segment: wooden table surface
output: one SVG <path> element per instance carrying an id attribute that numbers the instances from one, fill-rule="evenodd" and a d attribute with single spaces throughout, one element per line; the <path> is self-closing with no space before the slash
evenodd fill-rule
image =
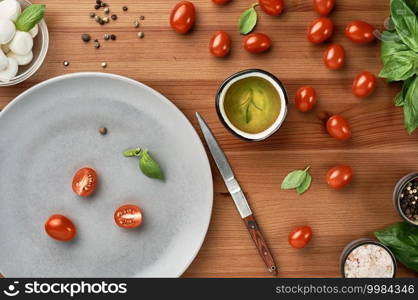
<path id="1" fill-rule="evenodd" d="M 398 85 L 389 85 L 380 79 L 376 92 L 367 100 L 358 100 L 351 93 L 352 78 L 365 69 L 377 75 L 382 66 L 379 57 L 379 41 L 368 45 L 356 45 L 347 40 L 343 33 L 344 25 L 355 19 L 365 20 L 381 30 L 389 10 L 389 0 L 337 0 L 337 6 L 331 17 L 336 26 L 333 41 L 340 43 L 346 48 L 347 64 L 341 71 L 330 71 L 323 66 L 322 53 L 325 45 L 313 45 L 307 42 L 305 34 L 308 23 L 316 17 L 309 0 L 286 0 L 286 11 L 281 17 L 272 17 L 260 12 L 257 30 L 268 34 L 273 40 L 272 50 L 262 55 L 251 55 L 242 49 L 242 38 L 237 31 L 237 21 L 242 11 L 251 5 L 254 0 L 235 0 L 223 7 L 216 6 L 209 0 L 193 0 L 197 10 L 197 22 L 193 33 L 185 35 L 175 34 L 168 25 L 169 13 L 177 0 L 108 0 L 110 10 L 118 15 L 118 20 L 101 27 L 88 16 L 93 10 L 94 0 L 67 1 L 57 0 L 37 0 L 33 2 L 47 4 L 46 19 L 50 34 L 50 47 L 45 63 L 38 73 L 27 81 L 14 87 L 0 88 L 0 108 L 31 86 L 52 77 L 73 72 L 94 71 L 114 73 L 130 77 L 142 82 L 162 93 L 179 107 L 196 127 L 194 112 L 198 111 L 205 117 L 227 155 L 246 194 L 265 236 L 279 265 L 279 277 L 339 277 L 339 255 L 346 244 L 354 239 L 373 236 L 373 232 L 400 220 L 392 205 L 392 191 L 397 180 L 407 173 L 418 170 L 418 143 L 416 133 L 410 136 L 404 131 L 402 110 L 394 107 L 392 99 L 399 89 Z M 288 116 L 282 128 L 267 141 L 252 143 L 241 140 L 229 133 L 218 120 L 214 105 L 215 92 L 222 81 L 229 75 L 246 68 L 261 68 L 273 73 L 282 80 L 288 91 L 290 100 Z M 204 244 L 197 257 L 185 273 L 184 277 L 256 277 L 269 276 L 216 169 L 213 169 L 215 195 L 212 220 Z M 318 112 L 323 110 L 344 115 L 351 123 L 353 135 L 349 142 L 341 142 L 329 137 L 317 117 Z M 294 191 L 280 190 L 281 181 L 289 171 L 306 167 L 310 165 L 314 183 L 307 194 L 298 197 Z M 353 167 L 355 175 L 351 185 L 341 191 L 331 190 L 325 183 L 325 172 L 336 164 L 347 164 Z M 231 34 L 233 47 L 231 55 L 225 59 L 216 59 L 208 53 L 208 41 L 215 30 L 224 30 Z M 315 111 L 303 114 L 294 109 L 294 92 L 302 85 L 310 85 L 316 88 L 319 100 Z M 300 250 L 292 249 L 287 242 L 288 233 L 295 226 L 309 224 L 315 233 L 313 239 L 307 248 Z M 98 49 L 81 41 L 81 33 L 88 33 L 101 40 L 102 47 Z M 103 41 L 103 33 L 117 34 L 117 41 Z M 400 266 L 398 276 L 418 276 Z M 139 29 L 133 27 L 132 22 L 141 15 L 145 16 Z M 146 37 L 140 40 L 136 34 L 141 29 Z M 127 12 L 121 12 L 124 4 L 130 8 Z M 107 62 L 107 69 L 101 69 L 101 62 Z M 67 67 L 62 66 L 65 59 L 71 64 Z"/>

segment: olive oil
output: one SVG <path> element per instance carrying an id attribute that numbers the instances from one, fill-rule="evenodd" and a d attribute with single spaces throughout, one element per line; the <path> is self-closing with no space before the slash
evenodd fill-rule
<path id="1" fill-rule="evenodd" d="M 262 132 L 272 126 L 276 120 L 280 112 L 280 97 L 276 88 L 266 79 L 259 77 L 249 77 L 237 81 L 230 86 L 225 95 L 224 102 L 224 108 L 227 118 L 235 127 L 244 132 L 254 134 Z"/>

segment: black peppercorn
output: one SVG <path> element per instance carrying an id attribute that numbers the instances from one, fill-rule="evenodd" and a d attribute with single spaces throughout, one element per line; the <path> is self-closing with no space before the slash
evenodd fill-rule
<path id="1" fill-rule="evenodd" d="M 90 35 L 88 34 L 82 34 L 81 37 L 84 42 L 89 42 L 91 39 Z"/>
<path id="2" fill-rule="evenodd" d="M 118 15 L 114 14 L 112 15 L 111 16 L 112 21 L 113 20 L 117 20 L 117 16 Z"/>
<path id="3" fill-rule="evenodd" d="M 97 10 L 101 7 L 100 4 L 97 4 L 93 7 Z"/>
<path id="4" fill-rule="evenodd" d="M 96 0 L 96 4 L 99 4 L 100 5 L 102 1 L 100 0 Z"/>
<path id="5" fill-rule="evenodd" d="M 111 41 L 112 40 L 116 40 L 116 35 L 112 34 L 110 36 Z"/>
<path id="6" fill-rule="evenodd" d="M 128 7 L 127 6 L 123 6 L 122 10 L 123 8 L 123 11 L 128 11 Z"/>

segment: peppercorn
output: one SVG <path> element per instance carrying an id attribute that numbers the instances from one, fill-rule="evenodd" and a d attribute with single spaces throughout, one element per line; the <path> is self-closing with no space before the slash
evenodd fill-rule
<path id="1" fill-rule="evenodd" d="M 101 65 L 102 68 L 106 68 L 107 67 L 107 63 L 106 62 L 102 62 Z"/>
<path id="2" fill-rule="evenodd" d="M 70 63 L 67 61 L 63 61 L 63 65 L 66 67 L 69 66 Z"/>
<path id="3" fill-rule="evenodd" d="M 108 7 L 104 8 L 104 13 L 109 14 L 110 11 Z"/>
<path id="4" fill-rule="evenodd" d="M 416 196 L 418 189 L 418 182 L 414 180 L 413 182 L 410 182 L 406 184 L 406 185 L 401 192 L 399 199 L 400 203 L 399 203 L 402 211 L 406 218 L 412 221 L 413 222 L 417 222 L 418 220 L 415 216 L 417 216 L 418 214 L 418 196 Z"/>
<path id="5" fill-rule="evenodd" d="M 92 18 L 94 18 L 96 16 L 94 12 L 90 12 L 89 16 Z"/>
<path id="6" fill-rule="evenodd" d="M 96 40 L 94 44 L 94 46 L 96 49 L 100 48 L 100 43 Z"/>
<path id="7" fill-rule="evenodd" d="M 91 36 L 88 34 L 82 34 L 81 37 L 84 42 L 89 42 L 91 40 Z"/>
<path id="8" fill-rule="evenodd" d="M 100 4 L 97 4 L 93 7 L 97 10 L 101 7 Z"/>
<path id="9" fill-rule="evenodd" d="M 106 3 L 102 2 L 101 2 L 100 6 L 102 7 L 106 7 L 108 5 Z"/>
<path id="10" fill-rule="evenodd" d="M 140 18 L 140 20 L 144 20 L 145 18 L 145 16 L 141 15 Z"/>
<path id="11" fill-rule="evenodd" d="M 100 19 L 99 22 L 100 25 L 104 25 L 105 23 L 104 19 Z"/>
<path id="12" fill-rule="evenodd" d="M 142 32 L 138 32 L 138 34 L 137 34 L 140 39 L 144 38 L 144 33 Z"/>
<path id="13" fill-rule="evenodd" d="M 128 7 L 126 6 L 124 6 L 122 7 L 123 11 L 128 11 Z"/>
<path id="14" fill-rule="evenodd" d="M 104 17 L 103 20 L 105 23 L 109 23 L 109 18 L 108 17 Z"/>
<path id="15" fill-rule="evenodd" d="M 116 35 L 112 34 L 110 36 L 111 41 L 112 40 L 116 40 Z"/>
<path id="16" fill-rule="evenodd" d="M 96 4 L 100 4 L 99 5 L 103 2 L 100 0 L 96 0 Z"/>
<path id="17" fill-rule="evenodd" d="M 117 20 L 117 16 L 118 15 L 114 14 L 112 15 L 111 16 L 112 21 L 113 20 Z"/>
<path id="18" fill-rule="evenodd" d="M 103 127 L 99 129 L 99 133 L 103 135 L 106 135 L 107 133 L 107 128 L 105 127 Z"/>
<path id="19" fill-rule="evenodd" d="M 136 19 L 133 23 L 133 26 L 136 28 L 138 28 L 140 25 L 139 21 L 137 20 Z"/>
<path id="20" fill-rule="evenodd" d="M 104 34 L 104 40 L 109 40 L 110 39 L 110 35 L 108 34 Z"/>

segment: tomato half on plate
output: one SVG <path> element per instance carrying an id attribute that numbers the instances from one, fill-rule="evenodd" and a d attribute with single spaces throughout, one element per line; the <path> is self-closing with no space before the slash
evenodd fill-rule
<path id="1" fill-rule="evenodd" d="M 95 190 L 97 185 L 97 176 L 96 171 L 90 168 L 80 168 L 75 174 L 73 178 L 72 184 L 72 188 L 75 193 L 80 196 L 87 197 L 91 195 Z"/>
<path id="2" fill-rule="evenodd" d="M 70 241 L 75 237 L 76 233 L 76 228 L 72 221 L 68 218 L 62 215 L 58 214 L 54 214 L 49 217 L 45 224 L 45 230 L 48 235 L 53 238 L 60 241 Z"/>
<path id="3" fill-rule="evenodd" d="M 120 207 L 115 211 L 114 216 L 115 222 L 119 227 L 124 228 L 134 228 L 139 227 L 142 223 L 143 218 L 142 217 L 142 213 L 141 209 L 137 206 L 132 204 L 128 204 Z"/>

